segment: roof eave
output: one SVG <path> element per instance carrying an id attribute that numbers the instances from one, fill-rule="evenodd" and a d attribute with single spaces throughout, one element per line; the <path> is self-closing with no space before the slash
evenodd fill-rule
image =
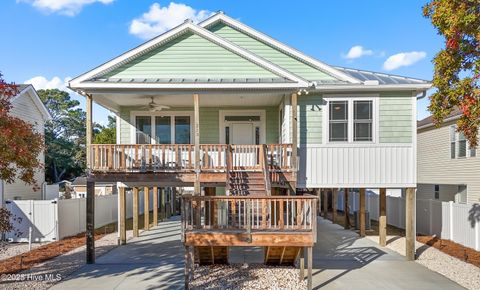
<path id="1" fill-rule="evenodd" d="M 361 84 L 357 85 L 316 85 L 314 91 L 324 92 L 325 91 L 382 91 L 411 90 L 415 90 L 424 91 L 429 89 L 433 86 L 429 83 L 425 84 L 407 84 L 385 85 L 365 85 Z"/>

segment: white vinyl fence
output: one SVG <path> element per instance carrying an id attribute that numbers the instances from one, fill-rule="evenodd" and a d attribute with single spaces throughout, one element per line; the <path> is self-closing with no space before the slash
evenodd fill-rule
<path id="1" fill-rule="evenodd" d="M 7 202 L 7 207 L 15 217 L 20 218 L 20 223 L 14 222 L 15 232 L 7 233 L 7 238 L 14 242 L 29 242 L 29 228 L 31 228 L 32 242 L 55 241 L 84 232 L 86 228 L 86 198 L 79 198 L 75 199 L 67 199 L 47 201 L 43 200 L 16 200 Z M 95 227 L 97 228 L 118 221 L 118 204 L 117 195 L 111 195 L 109 196 L 97 196 L 95 199 Z M 127 192 L 126 197 L 126 214 L 128 218 L 133 217 L 132 194 Z M 144 209 L 144 195 L 139 193 L 139 213 L 143 215 Z M 150 195 L 150 206 L 152 206 L 152 195 Z"/>
<path id="2" fill-rule="evenodd" d="M 447 239 L 471 248 L 476 250 L 480 250 L 480 204 L 462 204 L 451 202 L 443 202 L 432 200 L 417 199 L 416 206 L 416 232 L 420 234 L 433 235 L 443 239 Z M 387 196 L 387 223 L 396 227 L 405 229 L 405 199 L 400 197 Z M 367 190 L 366 199 L 366 209 L 369 213 L 371 219 L 378 220 L 379 210 L 379 195 L 373 192 Z M 357 193 L 349 192 L 349 207 L 351 212 L 358 210 L 359 206 L 359 198 Z M 344 196 L 343 192 L 339 192 L 337 200 L 337 208 L 343 211 L 343 200 Z"/>

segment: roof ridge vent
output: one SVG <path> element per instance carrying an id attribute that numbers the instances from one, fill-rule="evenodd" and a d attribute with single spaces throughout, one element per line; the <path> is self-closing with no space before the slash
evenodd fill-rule
<path id="1" fill-rule="evenodd" d="M 217 14 L 224 14 L 224 11 L 223 10 L 219 10 L 218 9 Z"/>
<path id="2" fill-rule="evenodd" d="M 368 85 L 373 86 L 379 85 L 379 81 L 377 80 L 366 80 L 365 82 L 364 80 L 364 85 Z"/>
<path id="3" fill-rule="evenodd" d="M 184 23 L 193 23 L 193 20 L 189 18 L 188 18 L 184 20 Z"/>

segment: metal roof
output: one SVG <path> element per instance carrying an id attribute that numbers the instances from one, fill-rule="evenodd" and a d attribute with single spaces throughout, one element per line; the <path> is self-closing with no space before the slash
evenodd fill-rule
<path id="1" fill-rule="evenodd" d="M 146 83 L 150 84 L 157 83 L 166 84 L 173 83 L 171 84 L 186 83 L 216 83 L 220 84 L 225 83 L 294 83 L 294 81 L 284 78 L 94 78 L 89 81 L 95 82 L 108 83 Z"/>
<path id="2" fill-rule="evenodd" d="M 401 76 L 382 73 L 362 70 L 355 69 L 351 68 L 339 67 L 335 67 L 336 69 L 341 71 L 363 82 L 366 81 L 378 81 L 380 85 L 417 84 L 426 84 L 430 83 L 429 81 L 420 79 L 412 78 Z"/>

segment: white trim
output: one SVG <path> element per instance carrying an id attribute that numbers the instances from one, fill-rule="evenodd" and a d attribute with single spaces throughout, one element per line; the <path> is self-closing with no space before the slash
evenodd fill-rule
<path id="1" fill-rule="evenodd" d="M 371 145 L 375 145 L 379 144 L 379 94 L 354 94 L 350 95 L 346 94 L 330 94 L 328 95 L 322 95 L 325 102 L 322 118 L 323 125 L 322 128 L 322 142 L 324 145 L 341 146 L 348 144 L 352 144 L 354 146 L 358 146 L 364 144 Z M 347 135 L 348 141 L 345 142 L 341 141 L 329 141 L 329 132 L 330 128 L 329 123 L 329 101 L 348 101 L 348 137 Z M 354 109 L 353 102 L 355 101 L 372 101 L 372 141 L 353 141 L 354 135 Z"/>
<path id="2" fill-rule="evenodd" d="M 248 60 L 253 63 L 278 75 L 296 82 L 296 87 L 305 87 L 309 86 L 309 82 L 302 78 L 261 58 L 250 52 L 220 37 L 209 31 L 190 22 L 184 22 L 184 23 L 163 34 L 112 60 L 74 79 L 69 82 L 69 87 L 78 89 L 83 88 L 101 87 L 110 88 L 112 84 L 83 82 L 117 65 L 133 59 L 142 53 L 174 37 L 183 32 L 190 31 Z M 193 88 L 202 88 L 202 85 L 210 85 L 205 88 L 216 87 L 220 86 L 217 84 L 185 84 Z M 172 86 L 168 84 L 154 84 L 156 88 L 167 87 L 165 88 L 174 87 L 182 88 L 182 84 L 176 84 Z M 129 84 L 127 86 L 132 88 L 139 87 L 140 84 Z"/>
<path id="3" fill-rule="evenodd" d="M 313 66 L 318 69 L 327 73 L 341 80 L 346 81 L 350 83 L 354 83 L 358 84 L 362 82 L 326 64 L 306 55 L 303 53 L 276 40 L 267 35 L 264 34 L 220 12 L 198 24 L 203 27 L 207 27 L 217 22 L 217 21 L 221 21 L 234 27 L 256 38 L 268 43 L 276 48 L 301 60 Z"/>
<path id="4" fill-rule="evenodd" d="M 115 113 L 116 123 L 116 144 L 121 144 L 121 128 L 120 123 L 122 119 L 121 118 L 119 114 L 120 113 Z"/>
<path id="5" fill-rule="evenodd" d="M 170 83 L 111 83 L 107 82 L 103 83 L 91 82 L 85 82 L 75 86 L 71 85 L 73 89 L 77 88 L 86 89 L 153 89 L 246 89 L 250 88 L 255 89 L 266 89 L 270 88 L 285 89 L 297 89 L 301 87 L 305 87 L 308 85 L 301 85 L 297 83 L 287 83 L 289 82 L 281 83 L 201 83 L 197 84 L 191 83 L 180 83 L 176 84 Z"/>
<path id="6" fill-rule="evenodd" d="M 29 95 L 31 99 L 34 103 L 42 115 L 44 121 L 48 121 L 52 120 L 52 117 L 50 113 L 41 100 L 33 85 L 30 84 L 22 90 L 16 95 L 12 98 L 12 102 L 23 95 L 28 92 Z"/>
<path id="7" fill-rule="evenodd" d="M 318 84 L 312 92 L 323 92 L 346 91 L 370 91 L 374 92 L 379 91 L 387 91 L 410 90 L 428 90 L 433 86 L 430 84 L 408 84 L 386 85 L 374 85 L 376 86 L 368 85 L 361 85 L 363 84 L 357 85 L 326 85 Z"/>
<path id="8" fill-rule="evenodd" d="M 266 110 L 247 110 L 239 109 L 237 110 L 219 110 L 219 143 L 224 145 L 225 141 L 225 127 L 227 122 L 225 122 L 225 116 L 260 116 L 260 122 L 252 122 L 255 123 L 259 123 L 260 127 L 260 144 L 266 144 Z"/>
<path id="9" fill-rule="evenodd" d="M 194 133 L 194 129 L 192 124 L 194 116 L 194 111 L 161 111 L 157 112 L 143 111 L 130 111 L 130 125 L 131 123 L 130 130 L 130 140 L 131 144 L 136 144 L 136 116 L 151 116 L 151 144 L 156 144 L 155 135 L 155 117 L 160 116 L 168 116 L 172 117 L 171 122 L 171 144 L 175 144 L 175 118 L 173 117 L 179 116 L 186 116 L 190 117 L 190 144 L 192 144 Z"/>
<path id="10" fill-rule="evenodd" d="M 412 135 L 413 155 L 413 164 L 417 165 L 417 149 L 418 151 L 417 144 L 417 117 L 416 119 L 417 113 L 417 100 L 416 98 L 417 92 L 413 92 L 412 97 L 412 111 L 411 115 L 412 119 Z M 416 184 L 417 182 L 417 166 L 412 166 L 414 167 L 410 169 L 413 170 L 413 175 L 414 183 Z M 416 185 L 414 186 L 417 187 Z"/>

